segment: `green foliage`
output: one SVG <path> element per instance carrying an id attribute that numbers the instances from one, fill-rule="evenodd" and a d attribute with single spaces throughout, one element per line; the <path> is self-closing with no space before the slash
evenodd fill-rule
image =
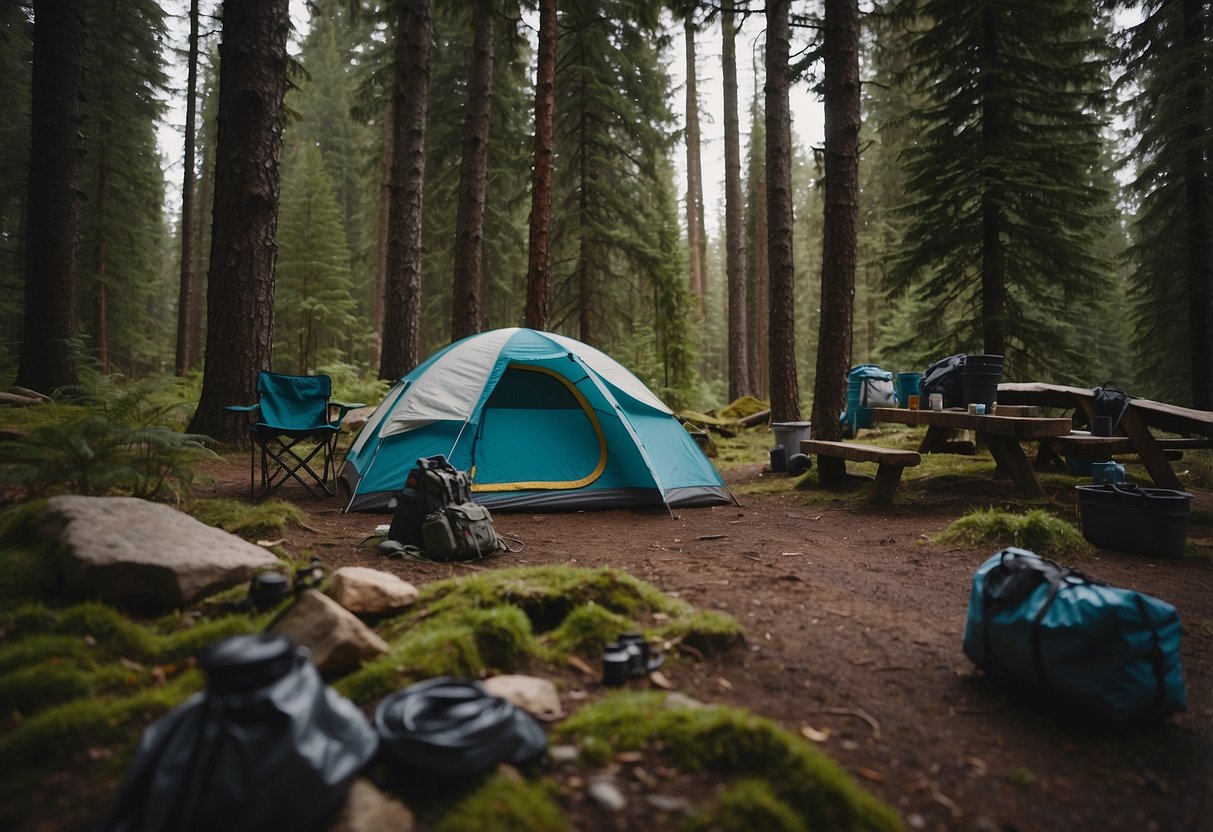
<path id="1" fill-rule="evenodd" d="M 1091 547 L 1071 524 L 1041 509 L 1035 509 L 1019 516 L 1000 509 L 986 509 L 971 512 L 952 523 L 934 539 L 939 543 L 971 546 L 986 543 L 996 547 L 1015 546 L 1039 553 L 1049 553 L 1060 556 L 1090 553 Z"/>
<path id="2" fill-rule="evenodd" d="M 436 822 L 433 828 L 435 832 L 463 832 L 468 829 L 483 832 L 512 832 L 523 828 L 532 832 L 569 832 L 573 829 L 554 800 L 555 788 L 551 781 L 528 782 L 499 774 L 488 778 L 471 796 L 463 800 Z"/>
<path id="3" fill-rule="evenodd" d="M 770 830 L 770 832 L 809 832 L 809 826 L 797 815 L 795 811 L 778 797 L 769 783 L 759 780 L 744 780 L 720 793 L 715 805 L 708 808 L 690 821 L 689 828 L 695 832 L 747 832 L 754 829 Z"/>
<path id="4" fill-rule="evenodd" d="M 275 298 L 275 366 L 281 370 L 306 375 L 317 365 L 346 359 L 350 333 L 359 329 L 351 287 L 350 253 L 347 245 L 333 178 L 326 171 L 320 150 L 314 145 L 302 145 L 284 165 L 279 233 L 278 283 Z"/>
<path id="5" fill-rule="evenodd" d="M 726 798 L 720 817 L 728 819 L 744 803 L 761 810 L 760 817 L 787 820 L 792 812 L 807 829 L 854 830 L 898 830 L 902 827 L 895 812 L 858 787 L 838 766 L 821 752 L 767 720 L 740 710 L 723 707 L 685 708 L 667 704 L 663 693 L 614 693 L 574 714 L 555 728 L 554 737 L 600 751 L 605 744 L 613 753 L 659 747 L 680 767 L 689 771 L 708 771 L 726 775 L 743 772 L 748 780 L 762 780 L 770 784 L 770 799 L 746 785 Z M 797 828 L 762 825 L 756 828 Z"/>
<path id="6" fill-rule="evenodd" d="M 194 500 L 186 505 L 186 512 L 206 525 L 221 529 L 251 542 L 276 536 L 289 525 L 300 526 L 306 522 L 306 513 L 294 504 L 283 500 L 270 500 L 262 503 L 250 504 L 235 500 L 219 499 Z"/>
<path id="7" fill-rule="evenodd" d="M 1080 364 L 1067 333 L 1089 324 L 1087 303 L 1108 286 L 1109 265 L 1096 253 L 1113 208 L 1101 169 L 1103 93 L 1107 82 L 1100 40 L 1087 2 L 1043 0 L 1026 4 L 989 3 L 976 9 L 964 0 L 907 0 L 898 6 L 912 27 L 907 73 L 921 104 L 906 116 L 917 138 L 903 153 L 907 201 L 902 209 L 906 226 L 885 285 L 897 293 L 911 292 L 922 304 L 899 341 L 936 356 L 1002 348 L 1010 375 Z"/>
<path id="8" fill-rule="evenodd" d="M 180 403 L 159 404 L 155 399 L 156 392 L 173 382 L 164 378 L 107 390 L 83 402 L 83 411 L 67 410 L 65 421 L 40 426 L 18 439 L 0 440 L 0 482 L 22 488 L 32 496 L 67 493 L 97 496 L 119 494 L 151 499 L 183 496 L 193 479 L 196 460 L 215 455 L 205 446 L 211 441 L 205 436 L 183 433 L 173 427 Z"/>

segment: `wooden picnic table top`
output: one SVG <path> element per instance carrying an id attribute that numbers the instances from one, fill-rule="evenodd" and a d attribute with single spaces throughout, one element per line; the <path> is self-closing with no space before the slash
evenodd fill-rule
<path id="1" fill-rule="evenodd" d="M 938 411 L 880 407 L 871 409 L 872 419 L 879 422 L 889 422 L 959 430 L 972 430 L 978 433 L 1006 436 L 1022 439 L 1038 439 L 1069 434 L 1073 425 L 1068 418 L 986 415 L 969 414 L 966 410 L 950 409 Z"/>
<path id="2" fill-rule="evenodd" d="M 1197 434 L 1213 438 L 1213 411 L 1198 410 L 1142 398 L 1130 398 L 1129 408 L 1139 415 L 1143 423 L 1148 427 L 1179 434 Z M 997 399 L 999 403 L 1012 404 L 1024 404 L 1071 409 L 1082 406 L 1083 402 L 1090 402 L 1093 396 L 1093 389 L 1089 388 L 1038 382 L 1001 383 L 998 388 Z"/>

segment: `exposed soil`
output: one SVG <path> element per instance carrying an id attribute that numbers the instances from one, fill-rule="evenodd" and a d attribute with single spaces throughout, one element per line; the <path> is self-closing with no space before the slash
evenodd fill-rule
<path id="1" fill-rule="evenodd" d="M 418 584 L 495 566 L 558 564 L 619 567 L 698 607 L 724 610 L 746 629 L 747 646 L 718 657 L 681 656 L 663 670 L 675 689 L 700 700 L 744 707 L 808 736 L 871 791 L 898 810 L 911 828 L 983 830 L 1213 830 L 1213 566 L 1207 556 L 1168 561 L 1103 550 L 1074 564 L 1093 577 L 1161 597 L 1178 607 L 1183 623 L 1183 661 L 1190 707 L 1158 726 L 1115 732 L 1076 726 L 1005 697 L 981 676 L 962 652 L 961 641 L 973 571 L 993 552 L 992 547 L 948 548 L 928 540 L 976 502 L 987 507 L 992 497 L 963 489 L 927 508 L 852 509 L 842 498 L 824 505 L 810 502 L 783 477 L 789 489 L 742 498 L 740 506 L 660 511 L 495 514 L 498 532 L 525 542 L 524 550 L 469 567 L 385 559 L 363 541 L 387 515 L 343 514 L 337 500 L 312 501 L 295 485 L 279 492 L 310 512 L 309 528 L 286 531 L 288 552 L 317 555 L 330 570 L 347 565 L 372 565 Z M 195 496 L 247 497 L 247 457 L 207 467 L 215 483 L 195 489 Z M 597 677 L 572 671 L 560 681 L 567 711 L 603 692 Z M 734 485 L 773 475 L 754 464 L 729 474 Z M 1213 508 L 1213 493 L 1198 492 L 1192 510 L 1206 519 Z M 1189 538 L 1209 539 L 1213 528 L 1194 520 Z M 615 818 L 617 828 L 647 828 L 642 818 Z M 997 494 L 1003 483 L 976 484 Z M 600 810 L 590 826 L 603 829 Z"/>

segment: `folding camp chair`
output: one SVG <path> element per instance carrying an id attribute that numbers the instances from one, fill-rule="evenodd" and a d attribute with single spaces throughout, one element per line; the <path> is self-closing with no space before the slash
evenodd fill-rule
<path id="1" fill-rule="evenodd" d="M 245 414 L 252 441 L 250 447 L 250 493 L 254 499 L 263 499 L 290 479 L 297 481 L 313 496 L 322 499 L 335 493 L 330 485 L 335 469 L 334 458 L 339 430 L 347 413 L 363 404 L 331 402 L 331 378 L 325 375 L 299 376 L 260 371 L 257 377 L 258 404 L 244 406 L 226 406 L 226 410 Z M 257 487 L 256 461 L 259 451 L 261 464 L 260 492 Z M 331 418 L 332 409 L 337 409 L 336 419 Z"/>

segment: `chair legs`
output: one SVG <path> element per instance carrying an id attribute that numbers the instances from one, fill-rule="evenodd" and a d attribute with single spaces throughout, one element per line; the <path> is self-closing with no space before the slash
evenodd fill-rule
<path id="1" fill-rule="evenodd" d="M 301 485 L 315 498 L 322 499 L 335 495 L 335 491 L 331 484 L 334 477 L 334 463 L 337 435 L 335 431 L 321 435 L 311 434 L 295 436 L 281 434 L 254 436 L 254 446 L 250 452 L 255 455 L 259 447 L 261 459 L 260 488 L 256 486 L 255 462 L 251 461 L 251 490 L 253 499 L 262 500 L 292 479 Z M 309 449 L 297 447 L 306 440 L 313 440 L 317 443 Z M 318 474 L 312 462 L 319 455 L 323 465 Z"/>

